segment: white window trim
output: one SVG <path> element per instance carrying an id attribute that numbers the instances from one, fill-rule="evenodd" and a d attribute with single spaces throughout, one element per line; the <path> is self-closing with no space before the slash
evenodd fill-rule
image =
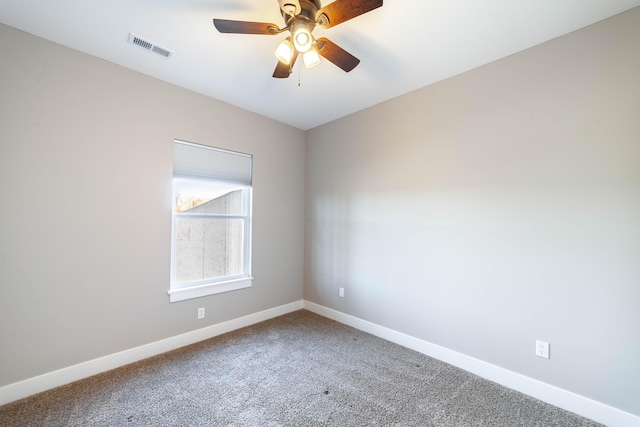
<path id="1" fill-rule="evenodd" d="M 243 192 L 245 199 L 243 205 L 247 210 L 245 214 L 237 217 L 242 217 L 245 221 L 245 229 L 244 250 L 243 259 L 246 263 L 246 269 L 243 274 L 218 278 L 205 279 L 201 281 L 180 287 L 175 285 L 175 255 L 176 247 L 175 243 L 176 233 L 176 216 L 172 209 L 171 266 L 171 278 L 170 288 L 168 292 L 170 303 L 181 301 L 248 288 L 252 286 L 253 278 L 251 274 L 252 212 L 252 185 L 241 184 L 247 186 Z M 187 145 L 197 146 L 227 153 L 251 157 L 250 155 L 230 151 L 179 140 L 175 140 L 175 142 Z M 207 180 L 212 178 L 200 176 L 189 176 L 189 178 Z M 223 181 L 225 180 L 216 178 L 211 181 Z M 232 217 L 235 215 L 222 215 L 225 217 Z"/>
<path id="2" fill-rule="evenodd" d="M 243 278 L 224 281 L 182 288 L 175 288 L 168 291 L 171 303 L 211 295 L 248 288 L 252 286 L 253 277 L 243 277 Z"/>

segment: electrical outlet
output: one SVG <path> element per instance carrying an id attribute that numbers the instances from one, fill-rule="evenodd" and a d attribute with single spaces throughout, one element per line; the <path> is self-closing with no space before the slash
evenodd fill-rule
<path id="1" fill-rule="evenodd" d="M 197 313 L 197 318 L 199 319 L 203 319 L 205 316 L 205 308 L 203 307 L 199 307 Z"/>
<path id="2" fill-rule="evenodd" d="M 343 287 L 339 287 L 339 297 L 344 297 L 344 289 Z"/>
<path id="3" fill-rule="evenodd" d="M 536 345 L 535 352 L 536 356 L 542 357 L 548 359 L 549 359 L 549 343 L 540 340 L 536 340 Z"/>

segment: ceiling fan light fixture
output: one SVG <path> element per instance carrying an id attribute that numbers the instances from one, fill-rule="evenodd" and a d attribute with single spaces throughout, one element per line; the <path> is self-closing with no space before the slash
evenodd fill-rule
<path id="1" fill-rule="evenodd" d="M 318 53 L 315 49 L 311 49 L 302 54 L 304 64 L 307 69 L 312 68 L 320 64 L 321 60 L 319 55 Z"/>
<path id="2" fill-rule="evenodd" d="M 278 46 L 275 51 L 275 55 L 278 60 L 284 64 L 289 65 L 291 61 L 294 51 L 294 47 L 289 36 L 286 39 L 281 42 Z"/>
<path id="3" fill-rule="evenodd" d="M 298 22 L 293 25 L 291 30 L 292 34 L 293 43 L 297 51 L 304 53 L 310 50 L 313 44 L 313 38 L 309 29 L 307 25 L 303 22 Z"/>

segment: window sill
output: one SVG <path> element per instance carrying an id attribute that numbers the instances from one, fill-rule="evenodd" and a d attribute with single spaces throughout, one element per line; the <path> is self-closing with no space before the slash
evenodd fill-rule
<path id="1" fill-rule="evenodd" d="M 252 278 L 249 277 L 244 278 L 202 285 L 173 289 L 168 292 L 170 299 L 170 303 L 207 296 L 227 292 L 248 288 L 252 286 Z"/>

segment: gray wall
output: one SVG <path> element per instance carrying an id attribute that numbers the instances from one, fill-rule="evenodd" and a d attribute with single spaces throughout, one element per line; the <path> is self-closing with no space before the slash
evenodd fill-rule
<path id="1" fill-rule="evenodd" d="M 640 7 L 626 13 L 507 58 L 314 129 L 307 132 L 305 299 L 422 339 L 640 415 L 640 131 Z M 536 338 L 551 342 L 551 360 L 533 355 Z M 345 298 L 338 298 L 339 286 L 345 287 Z"/>
<path id="2" fill-rule="evenodd" d="M 302 299 L 304 180 L 304 135 L 302 131 L 156 80 L 0 25 L 0 186 L 3 204 L 0 216 L 0 386 L 214 324 Z M 169 305 L 172 155 L 175 138 L 254 154 L 253 288 Z M 206 307 L 207 318 L 196 321 L 197 307 Z"/>

